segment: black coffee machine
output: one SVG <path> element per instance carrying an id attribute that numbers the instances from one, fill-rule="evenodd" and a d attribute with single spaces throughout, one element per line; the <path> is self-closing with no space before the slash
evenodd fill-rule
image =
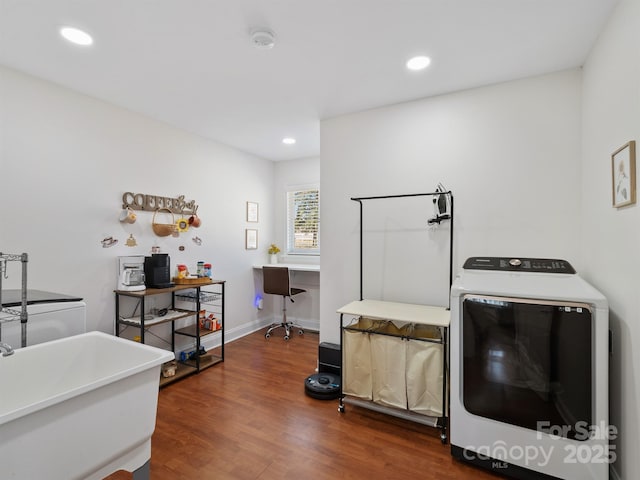
<path id="1" fill-rule="evenodd" d="M 144 265 L 145 279 L 145 283 L 146 287 L 155 288 L 168 288 L 174 286 L 174 282 L 171 282 L 170 258 L 168 254 L 152 254 L 151 257 L 145 257 Z"/>

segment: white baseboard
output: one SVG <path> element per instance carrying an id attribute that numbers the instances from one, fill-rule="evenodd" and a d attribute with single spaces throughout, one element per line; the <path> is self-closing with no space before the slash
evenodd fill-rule
<path id="1" fill-rule="evenodd" d="M 287 320 L 292 322 L 298 325 L 306 331 L 315 332 L 319 332 L 319 321 L 315 320 L 304 319 L 293 317 L 288 314 Z M 281 320 L 281 316 L 273 315 L 275 316 L 268 317 L 259 321 L 260 325 L 256 328 L 252 328 L 247 331 L 241 335 L 236 336 L 234 339 L 236 339 L 258 330 L 261 328 L 265 328 L 270 325 L 275 323 L 279 323 Z M 251 325 L 255 324 L 257 322 L 252 322 Z"/>
<path id="2" fill-rule="evenodd" d="M 225 329 L 225 344 L 238 339 L 269 326 L 280 320 L 275 317 L 261 319 L 252 321 L 231 329 Z M 202 338 L 201 344 L 206 351 L 220 346 L 221 342 L 221 333 L 214 333 Z M 319 332 L 319 323 L 311 321 L 288 317 L 288 319 L 301 326 L 305 331 L 314 332 Z M 183 341 L 179 341 L 178 335 L 176 335 L 176 353 L 178 356 L 181 351 L 190 351 L 194 349 L 193 339 L 185 337 Z"/>

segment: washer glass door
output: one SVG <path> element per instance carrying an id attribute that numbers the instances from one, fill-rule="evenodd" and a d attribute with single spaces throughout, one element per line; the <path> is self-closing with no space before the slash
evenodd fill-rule
<path id="1" fill-rule="evenodd" d="M 473 414 L 534 430 L 553 428 L 553 433 L 569 438 L 585 440 L 584 429 L 592 424 L 592 314 L 589 304 L 545 301 L 474 295 L 466 295 L 463 302 L 462 337 L 462 387 L 464 408 Z"/>

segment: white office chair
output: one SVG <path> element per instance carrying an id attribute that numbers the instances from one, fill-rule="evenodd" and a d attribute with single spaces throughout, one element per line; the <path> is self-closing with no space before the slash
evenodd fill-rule
<path id="1" fill-rule="evenodd" d="M 303 336 L 304 332 L 301 326 L 287 320 L 286 313 L 286 306 L 287 298 L 294 303 L 293 296 L 297 295 L 307 290 L 290 287 L 289 272 L 288 267 L 263 266 L 263 287 L 264 293 L 279 295 L 283 296 L 283 314 L 282 321 L 271 325 L 265 334 L 265 338 L 269 338 L 272 331 L 278 328 L 285 328 L 285 333 L 284 340 L 289 340 L 290 336 L 290 331 L 292 327 L 298 328 L 298 333 Z"/>

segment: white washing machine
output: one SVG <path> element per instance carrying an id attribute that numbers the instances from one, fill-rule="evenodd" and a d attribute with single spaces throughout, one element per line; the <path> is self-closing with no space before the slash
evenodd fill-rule
<path id="1" fill-rule="evenodd" d="M 27 290 L 27 297 L 27 346 L 33 345 L 86 332 L 86 304 L 81 298 L 62 294 L 37 290 Z M 0 335 L 1 341 L 7 343 L 16 349 L 21 347 L 22 329 L 21 324 L 19 320 L 1 324 Z M 20 290 L 6 290 L 2 292 L 2 305 L 20 311 L 21 294 Z"/>
<path id="2" fill-rule="evenodd" d="M 509 477 L 523 479 L 608 479 L 609 463 L 616 458 L 608 440 L 616 433 L 608 423 L 608 369 L 609 347 L 608 306 L 606 298 L 578 275 L 568 262 L 562 260 L 525 258 L 473 257 L 466 261 L 462 272 L 456 277 L 451 291 L 450 366 L 450 438 L 452 455 L 460 460 L 472 463 Z"/>

